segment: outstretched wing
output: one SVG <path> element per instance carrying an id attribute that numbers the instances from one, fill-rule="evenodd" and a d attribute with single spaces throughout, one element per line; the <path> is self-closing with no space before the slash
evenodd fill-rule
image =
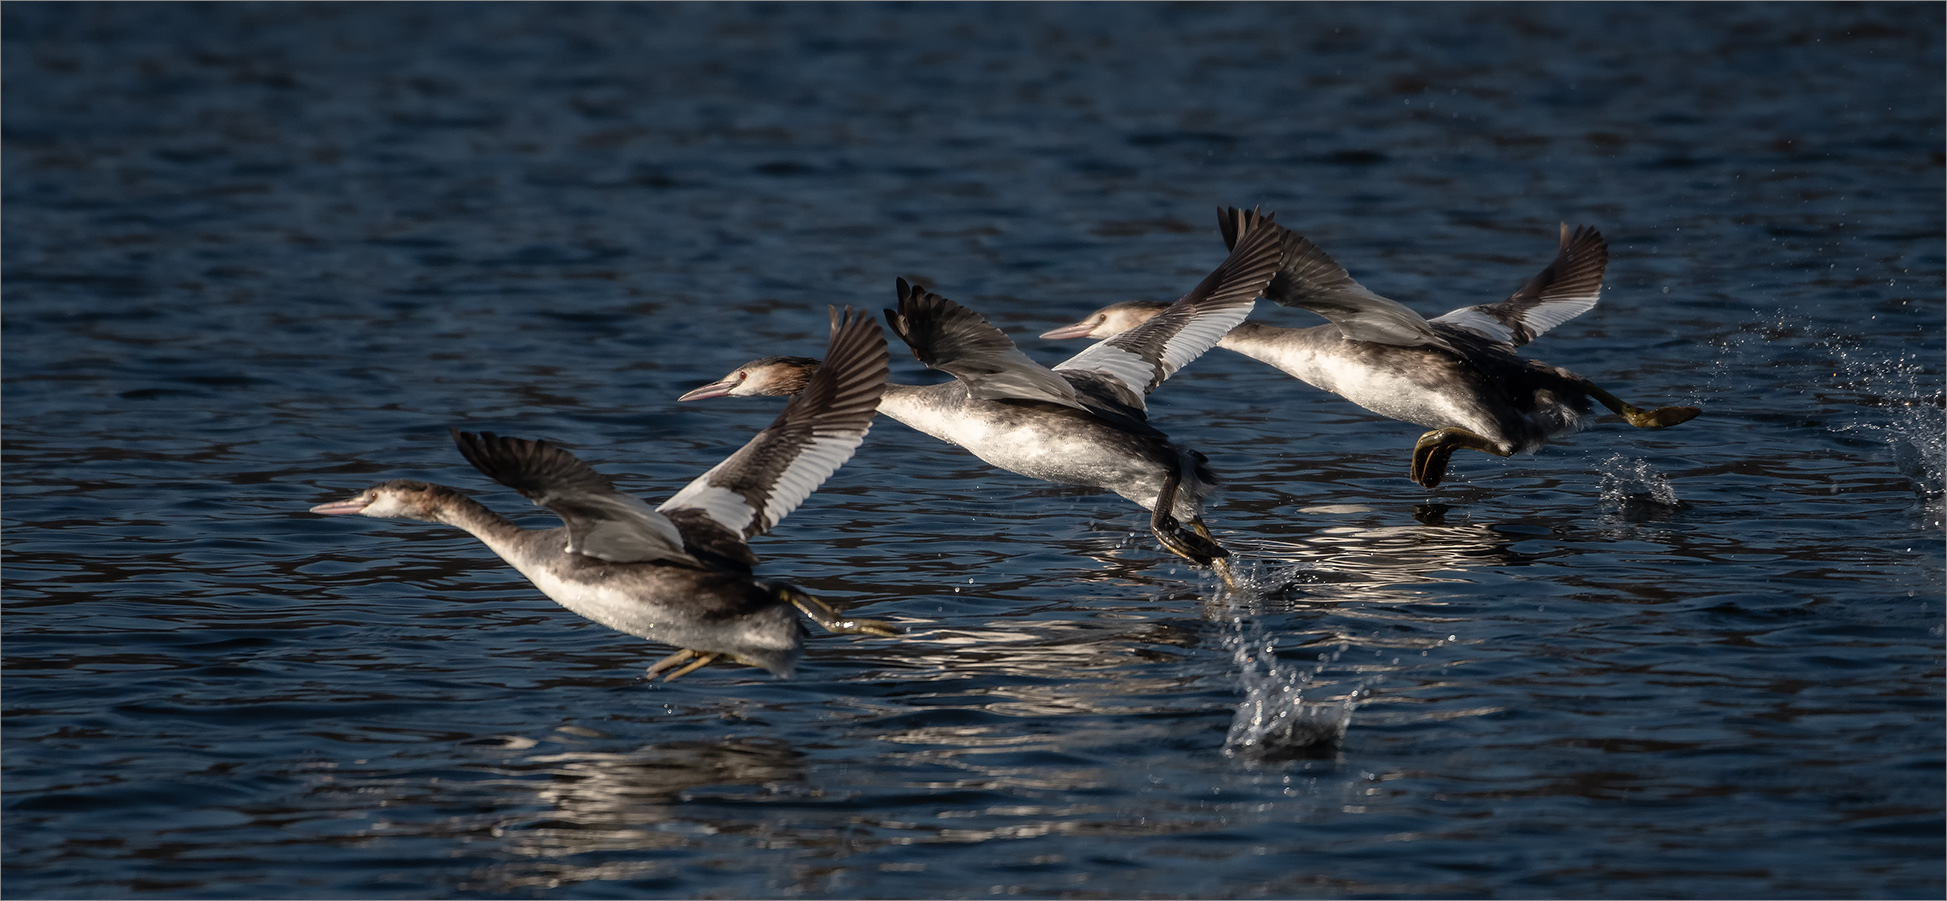
<path id="1" fill-rule="evenodd" d="M 1456 309 L 1431 321 L 1462 328 L 1517 348 L 1553 328 L 1592 309 L 1599 300 L 1608 257 L 1606 242 L 1598 230 L 1582 225 L 1571 232 L 1567 223 L 1561 223 L 1558 254 L 1540 273 L 1529 279 L 1505 301 Z"/>
<path id="2" fill-rule="evenodd" d="M 1327 318 L 1349 339 L 1399 346 L 1433 345 L 1445 348 L 1449 346 L 1418 313 L 1400 303 L 1374 293 L 1356 281 L 1326 253 L 1305 238 L 1294 235 L 1288 243 L 1281 268 L 1265 292 L 1265 298 L 1284 306 L 1302 308 Z M 1229 208 L 1221 218 L 1225 240 L 1232 246 L 1251 228 L 1251 215 Z"/>
<path id="3" fill-rule="evenodd" d="M 638 497 L 618 491 L 611 481 L 568 452 L 545 441 L 499 436 L 491 432 L 473 433 L 449 430 L 463 457 L 478 470 L 559 516 L 569 530 L 568 552 L 614 562 L 670 561 L 696 565 L 697 560 L 685 552 L 683 539 L 673 523 Z"/>
<path id="4" fill-rule="evenodd" d="M 742 448 L 693 481 L 657 509 L 690 527 L 705 521 L 736 535 L 739 540 L 765 533 L 787 515 L 851 457 L 867 433 L 888 379 L 889 359 L 884 336 L 876 322 L 849 309 L 831 311 L 831 336 L 823 364 L 777 419 Z M 704 520 L 688 514 L 683 511 L 700 511 Z"/>
<path id="5" fill-rule="evenodd" d="M 898 309 L 885 311 L 890 328 L 911 348 L 915 358 L 928 367 L 951 374 L 967 388 L 972 397 L 991 400 L 1030 400 L 1050 402 L 1078 408 L 1082 406 L 1068 382 L 1025 355 L 1006 335 L 976 312 L 901 278 L 897 280 Z"/>
<path id="6" fill-rule="evenodd" d="M 1100 374 L 1120 383 L 1139 411 L 1143 406 L 1142 398 L 1173 374 L 1217 344 L 1222 337 L 1245 320 L 1279 269 L 1290 232 L 1270 221 L 1271 217 L 1231 210 L 1250 221 L 1224 261 L 1187 294 L 1142 325 L 1095 344 L 1054 367 L 1056 372 Z"/>

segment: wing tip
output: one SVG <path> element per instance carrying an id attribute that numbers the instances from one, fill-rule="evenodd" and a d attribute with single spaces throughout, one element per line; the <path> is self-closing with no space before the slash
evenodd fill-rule
<path id="1" fill-rule="evenodd" d="M 774 425 L 805 419 L 815 420 L 819 430 L 868 429 L 890 374 L 890 357 L 883 330 L 876 319 L 848 305 L 842 308 L 827 307 L 832 323 L 823 362 Z"/>
<path id="2" fill-rule="evenodd" d="M 1261 204 L 1248 210 L 1237 207 L 1218 207 L 1219 226 L 1227 249 L 1234 250 L 1238 239 L 1260 223 L 1268 223 L 1273 221 L 1276 213 L 1264 213 Z"/>

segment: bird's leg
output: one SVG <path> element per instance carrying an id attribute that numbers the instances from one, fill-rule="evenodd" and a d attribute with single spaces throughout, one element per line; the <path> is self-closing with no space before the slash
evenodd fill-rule
<path id="1" fill-rule="evenodd" d="M 652 677 L 693 658 L 698 658 L 665 677 L 665 681 L 671 681 L 708 664 L 718 657 L 716 653 L 704 653 L 685 648 L 679 650 L 648 668 L 648 675 Z"/>
<path id="2" fill-rule="evenodd" d="M 676 666 L 696 656 L 698 652 L 688 649 L 679 649 L 678 651 L 659 661 L 648 668 L 647 673 L 651 678 L 666 670 Z"/>
<path id="3" fill-rule="evenodd" d="M 835 609 L 825 602 L 807 593 L 783 587 L 779 594 L 816 623 L 831 632 L 841 634 L 865 634 L 883 637 L 895 637 L 900 634 L 897 629 L 882 621 L 871 619 L 850 619 L 841 617 Z"/>
<path id="4" fill-rule="evenodd" d="M 1441 483 L 1453 452 L 1460 448 L 1472 448 L 1503 457 L 1510 456 L 1511 452 L 1501 449 L 1499 445 L 1477 434 L 1463 429 L 1450 427 L 1428 431 L 1419 438 L 1414 449 L 1409 475 L 1412 480 L 1429 490 Z"/>
<path id="5" fill-rule="evenodd" d="M 697 659 L 664 677 L 664 682 L 671 682 L 680 677 L 712 663 L 720 656 L 716 653 L 691 652 L 697 654 Z"/>
<path id="6" fill-rule="evenodd" d="M 1181 479 L 1179 474 L 1174 471 L 1167 473 L 1152 512 L 1152 532 L 1165 549 L 1200 566 L 1211 566 L 1215 560 L 1228 556 L 1228 552 L 1205 534 L 1200 536 L 1184 530 L 1181 524 L 1171 513 Z"/>
<path id="7" fill-rule="evenodd" d="M 1214 558 L 1212 564 L 1226 588 L 1232 591 L 1238 590 L 1238 584 L 1228 560 L 1226 556 Z M 1191 527 L 1200 536 L 1212 545 L 1222 549 L 1202 519 L 1198 517 L 1191 520 Z"/>
<path id="8" fill-rule="evenodd" d="M 1584 385 L 1589 395 L 1617 414 L 1623 416 L 1628 423 L 1637 428 L 1664 428 L 1685 422 L 1698 416 L 1701 411 L 1698 407 L 1678 406 L 1664 407 L 1651 410 L 1644 410 L 1627 403 L 1599 387 L 1585 381 Z"/>

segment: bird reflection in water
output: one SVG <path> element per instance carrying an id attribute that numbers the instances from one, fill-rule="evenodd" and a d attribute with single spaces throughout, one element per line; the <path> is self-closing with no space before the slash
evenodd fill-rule
<path id="1" fill-rule="evenodd" d="M 571 751 L 538 755 L 495 768 L 509 778 L 496 784 L 504 788 L 529 790 L 544 809 L 519 818 L 499 820 L 491 829 L 511 856 L 525 859 L 476 871 L 463 890 L 497 893 L 588 882 L 639 881 L 674 875 L 669 864 L 637 854 L 602 860 L 603 853 L 686 849 L 709 835 L 756 831 L 766 828 L 761 808 L 739 806 L 790 794 L 807 784 L 805 755 L 782 738 L 731 738 L 715 740 L 673 741 L 629 752 Z M 499 800 L 494 807 L 505 810 L 534 806 Z M 595 863 L 576 863 L 593 856 Z"/>

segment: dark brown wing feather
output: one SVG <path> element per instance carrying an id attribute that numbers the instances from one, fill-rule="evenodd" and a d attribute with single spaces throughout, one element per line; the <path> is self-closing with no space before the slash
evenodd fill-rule
<path id="1" fill-rule="evenodd" d="M 1599 301 L 1608 255 L 1606 241 L 1597 230 L 1583 225 L 1572 232 L 1565 222 L 1560 227 L 1560 242 L 1557 255 L 1540 273 L 1529 279 L 1505 301 L 1456 309 L 1432 321 L 1463 328 L 1514 347 L 1525 345 L 1550 329 L 1592 309 Z"/>
<path id="2" fill-rule="evenodd" d="M 1245 230 L 1224 261 L 1187 294 L 1142 325 L 1100 342 L 1055 367 L 1057 372 L 1089 371 L 1107 375 L 1124 384 L 1141 409 L 1140 398 L 1207 351 L 1248 316 L 1256 300 L 1278 272 L 1290 232 L 1253 212 L 1238 217 Z"/>
<path id="3" fill-rule="evenodd" d="M 901 278 L 897 280 L 897 309 L 886 311 L 886 320 L 894 332 L 912 349 L 915 358 L 930 368 L 949 373 L 965 385 L 973 397 L 991 400 L 1040 400 L 1080 408 L 1081 404 L 1065 381 L 1024 354 L 1003 332 L 972 310 Z"/>
<path id="4" fill-rule="evenodd" d="M 875 321 L 848 308 L 831 311 L 832 335 L 824 360 L 800 394 L 792 398 L 779 418 L 731 456 L 695 480 L 659 508 L 667 513 L 682 509 L 700 510 L 722 528 L 746 538 L 764 533 L 795 508 L 852 455 L 868 431 L 889 375 L 889 358 L 883 333 Z"/>
<path id="5" fill-rule="evenodd" d="M 1374 293 L 1356 281 L 1324 251 L 1305 238 L 1292 234 L 1287 240 L 1281 268 L 1264 292 L 1265 298 L 1281 305 L 1309 310 L 1330 320 L 1349 339 L 1401 346 L 1433 345 L 1452 350 L 1419 314 L 1397 302 Z M 1239 234 L 1249 234 L 1258 216 L 1229 208 L 1220 217 L 1227 243 L 1234 242 Z"/>
<path id="6" fill-rule="evenodd" d="M 499 436 L 491 432 L 473 433 L 449 430 L 463 457 L 478 470 L 559 516 L 569 530 L 569 552 L 614 562 L 672 561 L 693 564 L 674 525 L 639 498 L 618 491 L 610 480 L 565 450 L 544 441 Z"/>

